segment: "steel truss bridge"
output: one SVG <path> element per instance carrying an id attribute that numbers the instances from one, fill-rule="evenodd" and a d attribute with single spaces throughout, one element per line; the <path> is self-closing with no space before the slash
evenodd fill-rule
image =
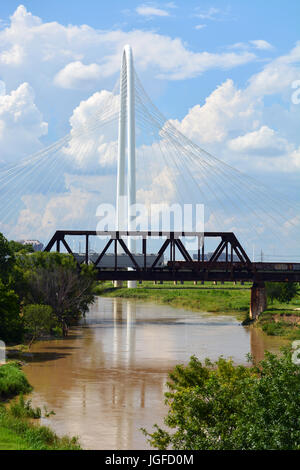
<path id="1" fill-rule="evenodd" d="M 97 271 L 97 280 L 117 280 L 156 281 L 244 281 L 253 282 L 254 286 L 263 286 L 265 281 L 282 282 L 300 282 L 300 263 L 278 263 L 252 262 L 234 234 L 230 232 L 208 232 L 200 233 L 192 232 L 112 231 L 57 230 L 43 251 L 49 252 L 54 248 L 57 252 L 61 252 L 61 245 L 75 259 L 79 269 L 82 264 L 93 263 Z M 89 245 L 90 237 L 107 237 L 108 240 L 103 249 L 92 260 L 89 251 Z M 85 236 L 85 252 L 81 256 L 73 251 L 66 240 L 66 236 Z M 130 250 L 123 238 L 137 237 L 142 239 L 142 253 L 138 256 Z M 196 259 L 186 249 L 181 239 L 187 237 L 196 237 L 198 241 L 198 247 Z M 209 238 L 219 238 L 220 242 L 208 260 L 205 260 L 205 240 Z M 154 237 L 158 238 L 159 248 L 149 264 L 148 241 Z M 112 247 L 113 251 L 111 267 L 104 266 L 101 262 Z M 130 267 L 119 266 L 120 258 L 120 250 L 124 252 L 130 261 Z M 169 261 L 165 264 L 159 262 L 167 252 Z M 181 259 L 176 259 L 176 250 L 181 254 Z"/>

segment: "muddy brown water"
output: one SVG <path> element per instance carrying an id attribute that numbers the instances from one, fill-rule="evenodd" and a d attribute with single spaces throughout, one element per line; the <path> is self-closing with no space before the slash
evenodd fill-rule
<path id="1" fill-rule="evenodd" d="M 178 363 L 186 364 L 192 354 L 203 360 L 206 356 L 215 361 L 220 355 L 232 358 L 235 363 L 246 363 L 246 355 L 250 352 L 258 359 L 262 359 L 264 350 L 278 351 L 283 342 L 277 338 L 267 337 L 257 329 L 241 326 L 234 316 L 220 314 L 198 313 L 156 304 L 130 300 L 98 297 L 80 326 L 73 329 L 68 338 L 35 343 L 26 357 L 25 372 L 34 389 L 30 397 L 35 406 L 46 406 L 49 411 L 53 410 L 56 415 L 42 419 L 43 424 L 50 425 L 58 434 L 78 435 L 83 447 L 89 449 L 147 449 L 148 445 L 140 428 L 151 430 L 154 423 L 162 424 L 166 409 L 164 402 L 165 385 L 168 373 Z"/>

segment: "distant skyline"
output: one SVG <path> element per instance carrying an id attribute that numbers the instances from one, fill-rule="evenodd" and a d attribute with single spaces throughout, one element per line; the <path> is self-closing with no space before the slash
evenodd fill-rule
<path id="1" fill-rule="evenodd" d="M 121 50 L 127 42 L 132 45 L 136 69 L 146 90 L 160 110 L 188 137 L 221 160 L 281 191 L 299 203 L 300 151 L 300 104 L 295 98 L 300 97 L 300 44 L 299 29 L 300 5 L 298 1 L 275 0 L 271 2 L 231 0 L 161 2 L 74 0 L 44 2 L 31 0 L 22 3 L 12 0 L 2 0 L 0 9 L 0 165 L 16 162 L 60 138 L 70 131 L 74 122 L 84 118 L 85 112 L 97 105 L 95 94 L 104 90 L 111 90 L 119 75 Z M 88 166 L 84 169 L 85 175 L 90 171 Z"/>

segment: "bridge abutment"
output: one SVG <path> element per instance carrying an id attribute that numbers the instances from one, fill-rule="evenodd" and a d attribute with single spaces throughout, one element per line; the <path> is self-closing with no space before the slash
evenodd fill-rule
<path id="1" fill-rule="evenodd" d="M 251 288 L 251 292 L 250 309 L 249 316 L 251 320 L 253 320 L 257 319 L 262 312 L 267 308 L 267 296 L 266 292 L 265 283 L 263 282 L 254 282 Z"/>

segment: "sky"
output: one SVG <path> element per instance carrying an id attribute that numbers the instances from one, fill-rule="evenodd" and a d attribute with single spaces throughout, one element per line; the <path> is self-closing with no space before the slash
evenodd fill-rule
<path id="1" fill-rule="evenodd" d="M 104 90 L 111 91 L 119 75 L 122 49 L 127 42 L 132 46 L 136 70 L 146 91 L 158 108 L 183 134 L 224 162 L 235 167 L 269 186 L 271 190 L 279 190 L 293 202 L 299 202 L 300 150 L 299 120 L 300 116 L 300 46 L 299 29 L 300 5 L 299 0 L 246 1 L 236 0 L 155 2 L 79 0 L 25 1 L 1 0 L 0 12 L 0 165 L 16 163 L 60 138 L 74 128 L 76 122 L 84 122 L 87 111 L 95 111 L 104 98 Z M 83 213 L 92 196 L 86 189 L 93 186 L 91 163 L 94 155 L 100 165 L 98 175 L 109 190 L 116 171 L 102 160 L 104 146 L 98 156 L 91 153 L 76 174 L 77 183 L 81 177 L 81 185 L 75 185 L 68 169 L 68 194 L 53 194 L 52 200 L 41 203 L 42 195 L 22 194 L 23 209 L 14 223 L 14 237 L 39 237 L 45 240 L 58 223 L 55 209 L 58 205 L 69 207 L 77 196 Z M 39 211 L 49 215 L 42 225 L 36 209 L 38 200 Z M 60 224 L 69 221 L 65 213 L 60 212 Z M 275 242 L 271 248 L 278 251 L 281 247 Z M 294 239 L 291 250 L 296 250 L 298 245 Z M 299 223 L 299 217 L 293 215 L 295 225 Z M 3 224 L 2 231 L 9 229 Z"/>

